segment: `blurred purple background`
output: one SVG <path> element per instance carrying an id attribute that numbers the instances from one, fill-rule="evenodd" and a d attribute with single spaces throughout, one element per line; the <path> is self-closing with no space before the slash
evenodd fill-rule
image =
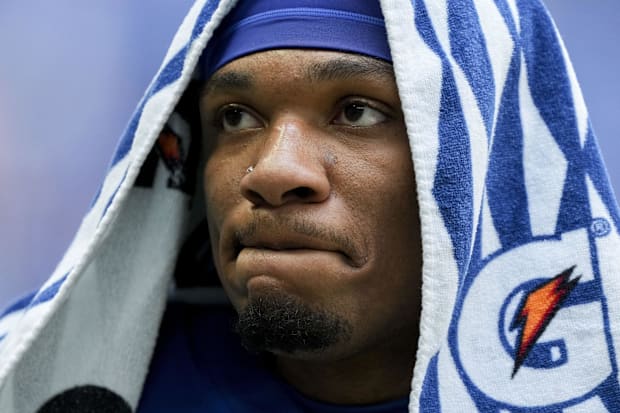
<path id="1" fill-rule="evenodd" d="M 0 307 L 37 286 L 49 276 L 70 242 L 102 178 L 118 137 L 160 62 L 175 31 L 193 0 L 156 0 L 142 1 L 108 0 L 75 2 L 70 0 L 42 1 L 4 0 L 0 6 L 0 133 L 3 149 L 0 155 Z M 574 63 L 616 192 L 620 194 L 620 164 L 615 160 L 620 151 L 615 122 L 620 114 L 615 100 L 620 94 L 620 82 L 617 77 L 620 60 L 620 3 L 616 0 L 572 0 L 546 0 L 547 4 L 555 18 Z"/>

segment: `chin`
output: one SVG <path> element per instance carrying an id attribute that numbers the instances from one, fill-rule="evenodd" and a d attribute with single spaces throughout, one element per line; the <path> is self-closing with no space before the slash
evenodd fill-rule
<path id="1" fill-rule="evenodd" d="M 323 359 L 333 353 L 336 348 L 349 341 L 352 329 L 351 324 L 347 319 L 337 314 L 318 308 L 312 307 L 296 296 L 280 291 L 271 291 L 253 295 L 248 301 L 247 305 L 240 311 L 235 330 L 239 334 L 242 343 L 249 351 L 258 353 L 267 352 L 292 358 L 311 359 Z"/>

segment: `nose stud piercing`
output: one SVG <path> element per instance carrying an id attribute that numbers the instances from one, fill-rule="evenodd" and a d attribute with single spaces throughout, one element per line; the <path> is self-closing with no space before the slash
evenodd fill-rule
<path id="1" fill-rule="evenodd" d="M 252 166 L 249 166 L 246 170 L 246 174 L 247 174 L 251 173 L 254 169 L 254 166 L 250 165 Z"/>

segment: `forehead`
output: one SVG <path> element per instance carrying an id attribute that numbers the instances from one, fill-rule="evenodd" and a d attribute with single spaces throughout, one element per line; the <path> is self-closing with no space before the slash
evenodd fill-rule
<path id="1" fill-rule="evenodd" d="M 209 94 L 232 89 L 243 89 L 250 88 L 260 81 L 268 80 L 277 74 L 281 81 L 282 75 L 291 80 L 312 83 L 357 79 L 364 80 L 395 83 L 392 65 L 384 61 L 362 55 L 332 51 L 283 49 L 266 51 L 245 56 L 229 63 L 214 73 L 205 85 L 204 94 Z"/>

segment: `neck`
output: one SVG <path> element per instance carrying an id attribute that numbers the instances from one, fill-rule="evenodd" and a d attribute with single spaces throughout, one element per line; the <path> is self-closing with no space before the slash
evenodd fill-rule
<path id="1" fill-rule="evenodd" d="M 387 346 L 383 349 L 369 353 L 359 354 L 346 358 L 335 360 L 312 360 L 280 356 L 276 357 L 278 370 L 285 380 L 303 394 L 312 399 L 335 404 L 350 405 L 363 405 L 372 404 L 394 400 L 405 397 L 409 394 L 413 368 L 415 361 L 415 340 L 411 341 L 407 340 L 407 345 Z"/>

